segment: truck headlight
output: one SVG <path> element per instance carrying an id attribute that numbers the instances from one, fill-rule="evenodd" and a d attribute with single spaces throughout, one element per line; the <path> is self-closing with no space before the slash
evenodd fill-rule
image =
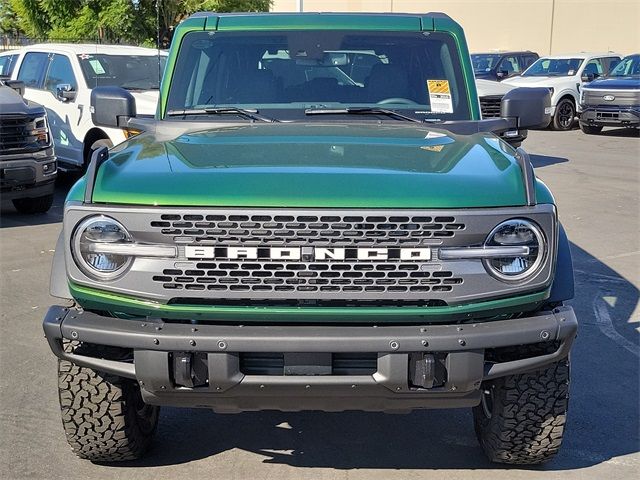
<path id="1" fill-rule="evenodd" d="M 72 252 L 75 263 L 89 277 L 100 280 L 112 280 L 123 274 L 130 267 L 134 257 L 120 253 L 112 253 L 104 246 L 111 245 L 120 245 L 130 243 L 132 238 L 128 231 L 118 221 L 106 216 L 101 215 L 88 218 L 78 225 L 72 238 Z"/>
<path id="2" fill-rule="evenodd" d="M 488 236 L 485 242 L 485 246 L 519 246 L 528 248 L 528 253 L 516 256 L 483 259 L 485 267 L 489 273 L 503 281 L 523 281 L 538 272 L 546 254 L 546 245 L 544 237 L 539 227 L 530 221 L 522 219 L 512 219 L 499 224 Z"/>
<path id="3" fill-rule="evenodd" d="M 46 115 L 44 116 L 35 118 L 33 122 L 33 127 L 29 130 L 29 135 L 34 137 L 36 143 L 40 146 L 46 146 L 50 144 L 49 135 L 49 131 L 47 119 Z"/>

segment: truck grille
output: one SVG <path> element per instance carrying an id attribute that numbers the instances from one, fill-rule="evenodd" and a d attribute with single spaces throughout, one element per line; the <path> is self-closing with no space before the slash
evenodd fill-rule
<path id="1" fill-rule="evenodd" d="M 373 375 L 377 370 L 377 353 L 368 353 L 361 352 L 357 353 L 335 353 L 331 354 L 331 375 Z M 274 353 L 240 352 L 240 371 L 246 375 L 262 375 L 281 376 L 285 375 L 285 357 L 283 353 Z"/>
<path id="2" fill-rule="evenodd" d="M 270 246 L 365 246 L 417 246 L 425 244 L 428 239 L 453 238 L 457 231 L 465 229 L 465 224 L 450 216 L 391 216 L 387 215 L 353 216 L 328 215 L 324 216 L 298 215 L 187 215 L 165 214 L 150 223 L 151 229 L 159 232 L 178 242 L 187 241 L 205 245 L 230 245 L 239 244 L 245 246 L 255 245 Z"/>
<path id="3" fill-rule="evenodd" d="M 482 118 L 493 118 L 500 117 L 501 113 L 501 104 L 502 96 L 484 96 L 479 98 L 481 110 Z"/>
<path id="4" fill-rule="evenodd" d="M 36 117 L 27 115 L 2 115 L 0 118 L 0 153 L 11 153 L 19 151 L 34 151 L 43 147 L 37 143 L 37 137 L 28 134 L 34 127 L 33 123 Z"/>
<path id="5" fill-rule="evenodd" d="M 321 263 L 287 262 L 237 260 L 233 261 L 207 262 L 197 263 L 195 269 L 184 270 L 178 269 L 164 269 L 161 275 L 153 276 L 153 281 L 162 284 L 163 289 L 196 291 L 261 293 L 312 292 L 352 294 L 366 293 L 404 293 L 451 292 L 456 286 L 463 284 L 463 279 L 455 276 L 451 271 L 427 271 L 420 263 L 398 262 L 355 262 Z"/>
<path id="6" fill-rule="evenodd" d="M 636 91 L 605 90 L 598 89 L 590 89 L 584 88 L 583 105 L 596 106 L 620 107 L 635 106 L 640 105 L 640 90 Z M 615 97 L 613 101 L 606 101 L 602 98 L 606 95 L 612 95 Z"/>

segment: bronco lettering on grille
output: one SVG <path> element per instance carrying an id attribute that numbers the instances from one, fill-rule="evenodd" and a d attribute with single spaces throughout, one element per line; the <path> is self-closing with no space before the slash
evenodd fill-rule
<path id="1" fill-rule="evenodd" d="M 431 248 L 337 248 L 315 247 L 227 247 L 197 246 L 187 245 L 185 249 L 185 257 L 189 259 L 240 259 L 255 260 L 259 259 L 272 260 L 302 260 L 316 261 L 320 260 L 331 261 L 358 260 L 389 260 L 396 259 L 404 261 L 427 261 L 431 259 Z"/>

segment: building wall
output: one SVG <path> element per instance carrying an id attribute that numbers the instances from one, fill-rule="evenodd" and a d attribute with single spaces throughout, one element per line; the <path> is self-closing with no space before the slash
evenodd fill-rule
<path id="1" fill-rule="evenodd" d="M 614 51 L 624 54 L 640 52 L 640 1 L 636 0 L 274 0 L 272 12 L 295 12 L 301 3 L 304 11 L 347 12 L 416 12 L 443 11 L 460 23 L 464 28 L 472 52 L 500 49 L 526 49 L 535 51 L 542 55 L 566 53 L 580 51 Z"/>

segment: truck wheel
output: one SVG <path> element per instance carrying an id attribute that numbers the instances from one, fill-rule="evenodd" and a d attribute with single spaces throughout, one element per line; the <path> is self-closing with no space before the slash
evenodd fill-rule
<path id="1" fill-rule="evenodd" d="M 52 205 L 54 197 L 53 194 L 43 196 L 34 198 L 26 198 L 14 199 L 12 202 L 17 211 L 24 214 L 46 213 Z"/>
<path id="2" fill-rule="evenodd" d="M 482 403 L 473 409 L 475 432 L 485 453 L 491 461 L 508 464 L 539 464 L 551 459 L 557 452 L 561 446 L 568 406 L 570 369 L 569 360 L 565 359 L 539 371 L 509 376 L 486 382 L 482 386 Z"/>
<path id="3" fill-rule="evenodd" d="M 572 128 L 576 113 L 575 107 L 572 101 L 567 98 L 563 98 L 557 105 L 551 125 L 554 130 L 567 131 Z"/>
<path id="4" fill-rule="evenodd" d="M 68 442 L 75 454 L 81 458 L 97 462 L 115 462 L 140 458 L 148 449 L 157 426 L 160 407 L 145 404 L 142 399 L 138 385 L 134 381 L 88 368 L 78 366 L 67 361 L 58 360 L 58 386 L 63 425 Z M 75 353 L 114 359 L 114 350 L 103 347 L 81 345 L 75 349 Z M 71 348 L 70 344 L 64 348 Z"/>
<path id="5" fill-rule="evenodd" d="M 601 126 L 588 125 L 584 124 L 581 123 L 580 126 L 581 130 L 586 134 L 593 135 L 598 134 L 602 131 L 603 127 Z"/>

